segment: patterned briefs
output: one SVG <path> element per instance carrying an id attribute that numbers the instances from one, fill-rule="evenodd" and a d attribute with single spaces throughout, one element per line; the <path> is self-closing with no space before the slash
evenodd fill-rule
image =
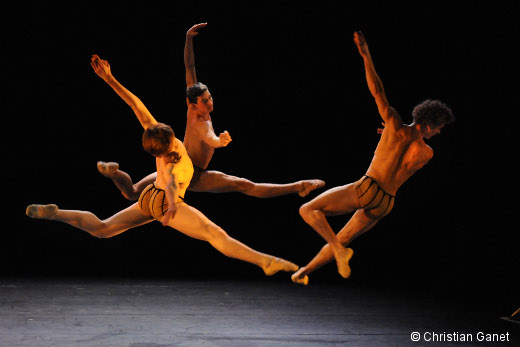
<path id="1" fill-rule="evenodd" d="M 141 194 L 138 201 L 138 205 L 141 211 L 145 214 L 152 217 L 160 222 L 161 220 L 168 209 L 168 202 L 166 196 L 165 191 L 161 189 L 155 187 L 154 182 L 145 188 Z M 179 196 L 179 200 L 177 203 L 185 201 L 183 197 Z"/>
<path id="2" fill-rule="evenodd" d="M 374 179 L 367 175 L 366 175 L 354 184 L 361 204 L 361 208 L 364 209 L 369 217 L 375 219 L 380 219 L 390 213 L 394 205 L 395 196 L 392 195 L 384 191 Z"/>

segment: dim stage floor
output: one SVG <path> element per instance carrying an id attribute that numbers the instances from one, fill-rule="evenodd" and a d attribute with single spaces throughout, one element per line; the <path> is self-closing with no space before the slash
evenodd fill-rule
<path id="1" fill-rule="evenodd" d="M 460 342 L 411 342 L 411 332 L 419 332 L 423 338 L 445 333 L 445 339 L 460 339 L 462 334 L 472 334 L 473 341 L 467 345 L 479 346 L 515 345 L 520 339 L 520 325 L 502 320 L 497 313 L 480 305 L 450 300 L 435 300 L 426 296 L 381 289 L 354 287 L 344 282 L 337 284 L 315 283 L 308 287 L 301 287 L 288 282 L 270 279 L 261 281 L 219 280 L 160 280 L 138 279 L 107 280 L 77 279 L 44 280 L 38 279 L 5 279 L 0 281 L 0 346 L 241 346 L 371 346 L 466 345 Z M 476 341 L 478 332 L 497 334 L 509 332 L 509 342 L 489 343 Z"/>

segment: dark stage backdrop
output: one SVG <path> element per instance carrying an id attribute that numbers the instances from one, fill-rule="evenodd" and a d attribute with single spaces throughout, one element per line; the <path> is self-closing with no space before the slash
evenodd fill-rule
<path id="1" fill-rule="evenodd" d="M 520 288 L 517 278 L 519 267 L 517 213 L 517 130 L 519 6 L 516 1 L 488 2 L 459 1 L 452 3 L 428 2 L 412 5 L 399 2 L 372 2 L 365 4 L 320 1 L 310 5 L 289 2 L 175 3 L 164 7 L 157 2 L 90 3 L 61 5 L 40 1 L 14 7 L 3 4 L 7 25 L 2 32 L 3 132 L 2 144 L 3 222 L 0 252 L 0 274 L 7 276 L 196 276 L 263 277 L 260 269 L 222 256 L 208 245 L 153 223 L 103 241 L 62 223 L 30 220 L 23 212 L 29 203 L 57 203 L 61 208 L 89 210 L 105 218 L 129 205 L 112 183 L 96 171 L 97 160 L 116 161 L 136 180 L 154 171 L 154 160 L 140 148 L 141 128 L 130 108 L 90 69 L 90 54 L 98 54 L 110 62 L 114 76 L 142 100 L 157 119 L 170 124 L 182 139 L 186 121 L 183 51 L 185 32 L 194 24 L 207 21 L 208 25 L 195 40 L 197 78 L 208 85 L 216 103 L 212 118 L 217 133 L 228 129 L 234 140 L 227 148 L 217 149 L 209 168 L 261 182 L 285 183 L 305 178 L 322 178 L 329 188 L 352 182 L 365 173 L 380 135 L 375 132 L 381 121 L 365 80 L 363 63 L 352 41 L 353 31 L 363 29 L 390 102 L 408 123 L 413 106 L 427 98 L 439 98 L 451 106 L 458 120 L 429 142 L 435 152 L 434 159 L 399 190 L 394 211 L 371 231 L 354 241 L 353 275 L 351 281 L 418 285 L 448 293 L 466 293 L 468 289 L 511 293 Z M 187 200 L 233 236 L 259 250 L 278 255 L 304 266 L 325 242 L 300 219 L 297 208 L 310 199 L 292 196 L 263 200 L 236 194 L 187 193 Z M 313 281 L 340 280 L 332 264 L 313 276 Z M 332 228 L 339 230 L 350 216 L 331 217 Z"/>

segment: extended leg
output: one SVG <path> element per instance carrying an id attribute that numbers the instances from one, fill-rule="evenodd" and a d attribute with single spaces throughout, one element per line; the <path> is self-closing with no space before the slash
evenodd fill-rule
<path id="1" fill-rule="evenodd" d="M 372 228 L 379 220 L 370 219 L 363 210 L 358 210 L 352 217 L 342 230 L 338 233 L 337 237 L 343 246 L 348 246 L 354 239 Z M 334 259 L 334 254 L 330 244 L 326 244 L 320 251 L 306 266 L 301 268 L 292 276 L 293 282 L 298 283 L 307 284 L 308 280 L 307 275 L 313 272 Z"/>
<path id="2" fill-rule="evenodd" d="M 136 203 L 129 207 L 104 220 L 100 220 L 97 216 L 92 213 L 87 211 L 69 210 L 61 210 L 55 205 L 30 205 L 27 209 L 26 214 L 32 218 L 55 220 L 63 222 L 85 231 L 98 238 L 108 238 L 119 234 L 131 228 L 145 224 L 153 220 L 151 217 L 145 215 L 141 212 Z"/>
<path id="3" fill-rule="evenodd" d="M 293 272 L 297 270 L 298 266 L 285 260 L 266 254 L 256 251 L 228 235 L 224 230 L 212 222 L 198 210 L 184 203 L 179 203 L 175 217 L 169 222 L 169 226 L 189 236 L 200 240 L 207 241 L 220 252 L 229 257 L 245 261 L 256 265 L 262 268 L 265 274 L 269 276 L 281 271 Z"/>
<path id="4" fill-rule="evenodd" d="M 202 192 L 222 193 L 227 192 L 240 192 L 247 195 L 262 198 L 270 198 L 289 194 L 296 193 L 303 197 L 307 195 L 312 191 L 325 185 L 324 181 L 315 179 L 311 180 L 304 180 L 292 183 L 286 184 L 256 183 L 246 179 L 229 175 L 216 171 L 206 171 L 201 175 L 200 179 L 194 186 L 190 186 L 190 190 Z"/>
<path id="5" fill-rule="evenodd" d="M 311 201 L 303 205 L 300 209 L 300 214 L 305 221 L 328 242 L 336 260 L 339 274 L 346 279 L 350 276 L 350 268 L 348 263 L 352 255 L 352 250 L 344 248 L 339 239 L 330 226 L 326 219 L 326 215 L 337 215 L 349 213 L 359 208 L 359 202 L 357 197 L 357 193 L 353 184 L 349 184 L 331 189 L 321 194 Z"/>
<path id="6" fill-rule="evenodd" d="M 101 161 L 97 163 L 98 171 L 108 178 L 112 179 L 115 184 L 121 192 L 123 196 L 129 200 L 134 201 L 138 199 L 141 193 L 147 186 L 155 181 L 157 177 L 157 172 L 150 174 L 134 185 L 130 176 L 126 172 L 119 170 L 119 164 L 114 162 L 110 162 L 106 163 Z"/>

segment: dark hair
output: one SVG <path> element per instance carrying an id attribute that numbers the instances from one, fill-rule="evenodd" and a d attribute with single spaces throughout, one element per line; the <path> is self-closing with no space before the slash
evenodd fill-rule
<path id="1" fill-rule="evenodd" d="M 175 139 L 175 135 L 171 127 L 163 123 L 157 123 L 157 124 L 146 129 L 143 134 L 142 138 L 142 142 L 144 150 L 154 156 L 160 156 L 166 153 L 169 149 L 171 142 Z"/>
<path id="2" fill-rule="evenodd" d="M 442 102 L 438 100 L 432 100 L 428 99 L 415 106 L 412 112 L 412 116 L 415 123 L 422 125 L 431 127 L 436 128 L 442 125 L 452 123 L 455 119 L 451 109 L 447 105 Z"/>
<path id="3" fill-rule="evenodd" d="M 203 94 L 204 94 L 204 92 L 208 90 L 208 87 L 202 83 L 198 82 L 191 86 L 186 89 L 186 95 L 190 103 L 197 103 L 197 98 Z"/>

